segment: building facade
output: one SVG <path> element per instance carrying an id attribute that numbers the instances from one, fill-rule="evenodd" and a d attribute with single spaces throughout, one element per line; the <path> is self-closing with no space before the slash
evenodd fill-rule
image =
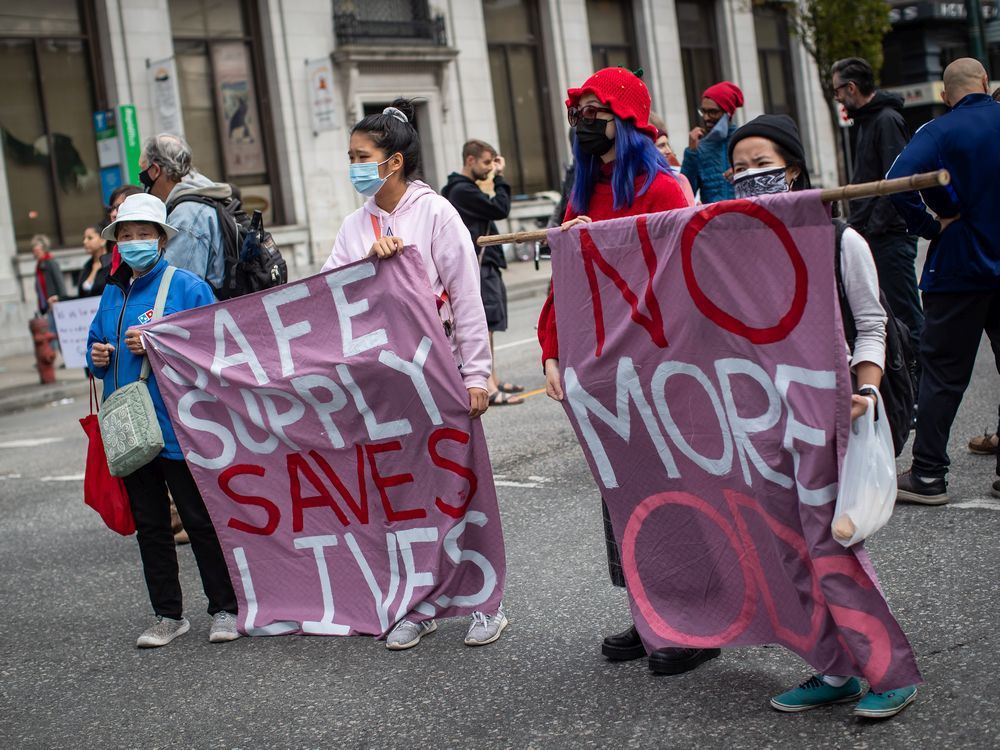
<path id="1" fill-rule="evenodd" d="M 747 97 L 737 123 L 766 111 L 789 113 L 800 123 L 815 183 L 828 186 L 836 181 L 835 138 L 814 65 L 789 31 L 787 1 L 733 0 L 5 0 L 0 6 L 0 68 L 5 94 L 0 104 L 4 157 L 0 162 L 0 341 L 6 353 L 30 348 L 26 322 L 35 308 L 30 237 L 47 234 L 64 269 L 70 275 L 85 260 L 79 242 L 84 228 L 103 219 L 105 194 L 119 180 L 136 182 L 135 142 L 163 130 L 180 131 L 192 145 L 196 167 L 211 178 L 237 185 L 247 206 L 260 208 L 295 277 L 315 272 L 324 261 L 343 218 L 362 203 L 349 182 L 347 153 L 350 125 L 400 95 L 416 98 L 426 181 L 439 188 L 460 165 L 461 145 L 470 137 L 496 144 L 508 160 L 507 176 L 525 206 L 532 206 L 530 196 L 558 189 L 570 155 L 564 103 L 566 88 L 582 83 L 596 68 L 617 64 L 643 68 L 655 110 L 666 120 L 675 151 L 682 153 L 704 88 L 720 79 L 737 82 Z"/>

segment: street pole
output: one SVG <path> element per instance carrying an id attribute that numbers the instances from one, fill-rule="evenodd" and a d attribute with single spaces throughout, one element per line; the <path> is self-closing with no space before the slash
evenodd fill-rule
<path id="1" fill-rule="evenodd" d="M 985 65 L 987 64 L 986 51 L 982 19 L 982 9 L 981 0 L 966 0 L 967 16 L 971 56 L 975 58 Z"/>

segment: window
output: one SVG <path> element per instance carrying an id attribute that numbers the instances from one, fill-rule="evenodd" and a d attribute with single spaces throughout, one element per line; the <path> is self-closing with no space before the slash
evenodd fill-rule
<path id="1" fill-rule="evenodd" d="M 104 217 L 93 116 L 104 96 L 94 85 L 100 83 L 92 42 L 93 17 L 91 4 L 52 0 L 5 0 L 0 7 L 0 91 L 0 133 L 18 250 L 26 253 L 31 235 L 38 233 L 47 234 L 55 245 L 77 244 L 84 228 Z"/>
<path id="2" fill-rule="evenodd" d="M 546 115 L 550 94 L 540 57 L 539 21 L 537 0 L 484 0 L 484 13 L 487 32 L 489 59 L 500 138 L 499 148 L 506 159 L 505 177 L 517 195 L 551 189 L 559 184 L 550 124 Z"/>
<path id="3" fill-rule="evenodd" d="M 394 44 L 407 43 L 446 46 L 445 18 L 440 13 L 433 16 L 427 0 L 334 0 L 334 25 L 338 44 Z"/>
<path id="4" fill-rule="evenodd" d="M 786 114 L 797 120 L 797 112 L 789 36 L 788 21 L 785 9 L 774 5 L 759 5 L 754 7 L 754 20 L 762 87 L 764 96 L 764 111 L 771 114 Z"/>
<path id="5" fill-rule="evenodd" d="M 697 111 L 700 105 L 702 91 L 721 80 L 721 67 L 718 55 L 718 47 L 716 26 L 715 3 L 698 0 L 677 0 L 676 7 L 679 30 L 684 79 L 687 96 L 690 122 L 695 123 L 699 122 Z"/>
<path id="6" fill-rule="evenodd" d="M 260 117 L 260 112 L 267 112 L 266 87 L 258 84 L 263 66 L 259 57 L 260 35 L 253 10 L 255 4 L 232 0 L 169 0 L 169 5 L 185 135 L 192 148 L 194 167 L 211 179 L 230 183 L 239 187 L 246 210 L 261 209 L 266 223 L 283 222 L 273 180 L 272 134 L 269 121 Z"/>
<path id="7" fill-rule="evenodd" d="M 627 0 L 587 0 L 587 15 L 594 71 L 608 67 L 621 66 L 634 70 L 638 65 L 635 53 L 634 28 L 631 5 Z"/>

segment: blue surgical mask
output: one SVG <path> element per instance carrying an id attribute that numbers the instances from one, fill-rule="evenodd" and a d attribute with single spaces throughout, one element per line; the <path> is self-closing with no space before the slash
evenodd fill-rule
<path id="1" fill-rule="evenodd" d="M 354 188 L 361 194 L 368 197 L 373 197 L 381 188 L 387 180 L 388 175 L 384 178 L 379 176 L 378 168 L 390 159 L 380 162 L 369 162 L 350 164 L 349 169 L 349 175 Z"/>
<path id="2" fill-rule="evenodd" d="M 134 271 L 143 271 L 151 267 L 157 262 L 160 252 L 158 239 L 143 239 L 118 243 L 118 250 L 124 262 Z"/>

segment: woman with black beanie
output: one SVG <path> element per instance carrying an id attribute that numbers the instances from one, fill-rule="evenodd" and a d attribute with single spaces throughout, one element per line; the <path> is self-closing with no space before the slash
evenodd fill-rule
<path id="1" fill-rule="evenodd" d="M 859 233 L 847 227 L 841 235 L 840 271 L 846 296 L 857 327 L 853 351 L 849 349 L 845 336 L 845 356 L 849 357 L 855 391 L 851 398 L 851 420 L 856 419 L 868 409 L 882 378 L 886 348 L 885 344 L 887 315 L 880 304 L 877 273 L 869 246 Z M 737 130 L 729 143 L 729 155 L 733 168 L 733 185 L 737 199 L 810 188 L 810 183 L 802 144 L 795 121 L 785 115 L 761 115 Z M 865 691 L 857 677 L 817 674 L 796 687 L 770 699 L 770 706 L 782 712 L 799 712 L 825 705 L 848 702 L 860 698 L 854 712 L 859 717 L 884 719 L 895 715 L 915 699 L 916 685 L 904 686 L 883 692 Z"/>

